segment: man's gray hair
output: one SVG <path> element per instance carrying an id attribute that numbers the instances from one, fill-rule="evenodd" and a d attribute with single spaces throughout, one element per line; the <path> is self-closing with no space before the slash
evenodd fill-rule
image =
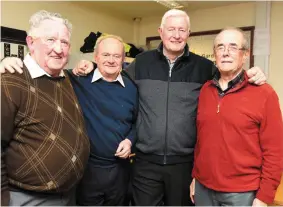
<path id="1" fill-rule="evenodd" d="M 101 42 L 106 39 L 115 39 L 119 41 L 121 43 L 123 52 L 123 58 L 125 55 L 125 51 L 123 39 L 119 36 L 115 35 L 104 35 L 106 36 L 101 36 L 97 39 L 96 44 L 94 48 L 94 54 L 95 56 L 98 52 L 98 48 Z"/>
<path id="2" fill-rule="evenodd" d="M 227 31 L 236 31 L 242 34 L 243 40 L 242 45 L 241 47 L 245 50 L 249 50 L 250 46 L 248 41 L 248 37 L 247 36 L 242 29 L 235 27 L 227 27 L 223 29 L 222 29 L 220 33 L 215 37 L 214 42 L 214 46 L 215 48 L 216 41 L 218 37 L 222 32 Z"/>
<path id="3" fill-rule="evenodd" d="M 71 35 L 72 29 L 72 25 L 68 20 L 63 18 L 60 13 L 54 13 L 43 10 L 40 10 L 31 16 L 29 21 L 30 27 L 29 32 L 28 30 L 28 35 L 31 36 L 36 36 L 36 31 L 37 29 L 40 25 L 43 20 L 51 20 L 58 21 L 64 24 L 67 28 L 69 32 L 70 37 Z"/>
<path id="4" fill-rule="evenodd" d="M 160 27 L 161 28 L 163 29 L 166 22 L 166 19 L 169 17 L 185 17 L 188 27 L 188 30 L 190 30 L 190 19 L 188 15 L 185 11 L 177 9 L 172 9 L 170 10 L 169 10 L 163 15 Z"/>

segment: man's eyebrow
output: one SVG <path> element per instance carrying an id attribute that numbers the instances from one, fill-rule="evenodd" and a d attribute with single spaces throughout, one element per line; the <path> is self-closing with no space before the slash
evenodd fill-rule
<path id="1" fill-rule="evenodd" d="M 239 46 L 235 43 L 230 43 L 227 45 L 232 46 Z M 223 46 L 225 45 L 222 43 L 220 43 L 216 45 L 216 47 Z"/>
<path id="2" fill-rule="evenodd" d="M 216 47 L 223 46 L 225 45 L 222 43 L 220 43 L 216 45 Z"/>

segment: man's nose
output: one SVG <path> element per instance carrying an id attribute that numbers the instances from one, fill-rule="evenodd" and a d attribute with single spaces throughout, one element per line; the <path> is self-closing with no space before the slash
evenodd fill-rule
<path id="1" fill-rule="evenodd" d="M 53 48 L 56 53 L 62 53 L 62 49 L 61 42 L 57 40 L 56 42 L 55 40 L 54 47 Z"/>
<path id="2" fill-rule="evenodd" d="M 223 52 L 223 56 L 228 56 L 229 54 L 229 47 L 225 47 Z"/>
<path id="3" fill-rule="evenodd" d="M 108 60 L 110 63 L 114 63 L 115 61 L 114 62 L 114 57 L 111 55 L 110 55 Z"/>
<path id="4" fill-rule="evenodd" d="M 179 31 L 177 30 L 174 31 L 174 36 L 173 34 L 174 38 L 179 39 L 180 37 Z"/>

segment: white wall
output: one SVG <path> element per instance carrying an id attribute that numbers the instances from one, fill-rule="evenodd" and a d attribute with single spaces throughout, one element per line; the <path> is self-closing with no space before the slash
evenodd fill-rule
<path id="1" fill-rule="evenodd" d="M 283 66 L 282 62 L 283 52 L 282 53 L 283 47 L 283 2 L 272 2 L 271 9 L 271 51 L 270 56 L 269 77 L 269 82 L 273 87 L 277 93 L 279 97 L 281 105 L 281 110 L 283 113 Z"/>
<path id="2" fill-rule="evenodd" d="M 79 52 L 79 48 L 83 45 L 85 36 L 86 38 L 92 30 L 95 34 L 98 31 L 109 33 L 121 36 L 126 42 L 132 42 L 133 38 L 133 24 L 131 18 L 126 18 L 121 15 L 117 14 L 113 14 L 106 12 L 99 8 L 91 8 L 83 7 L 77 4 L 77 2 L 71 2 L 63 1 L 65 2 L 51 1 L 46 2 L 42 1 L 18 1 L 20 2 L 12 1 L 2 1 L 1 15 L 2 17 L 1 26 L 5 26 L 23 30 L 27 30 L 29 26 L 28 21 L 32 14 L 39 10 L 46 10 L 52 12 L 57 12 L 61 14 L 66 18 L 70 20 L 73 25 L 73 31 L 71 44 L 72 44 L 71 52 Z"/>

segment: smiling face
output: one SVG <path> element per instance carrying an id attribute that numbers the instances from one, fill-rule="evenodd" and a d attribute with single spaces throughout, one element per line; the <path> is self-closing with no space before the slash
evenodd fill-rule
<path id="1" fill-rule="evenodd" d="M 187 42 L 189 35 L 189 26 L 185 16 L 171 16 L 167 17 L 163 26 L 163 27 L 159 28 L 159 33 L 163 43 L 163 49 L 165 53 L 170 54 L 182 53 Z"/>
<path id="2" fill-rule="evenodd" d="M 49 74 L 53 76 L 57 76 L 67 63 L 69 54 L 70 46 L 70 34 L 66 26 L 62 22 L 49 19 L 47 19 L 42 21 L 40 25 L 36 31 L 37 36 L 35 37 L 27 36 L 27 42 L 31 56 L 37 63 L 37 64 Z"/>
<path id="3" fill-rule="evenodd" d="M 244 39 L 243 34 L 236 30 L 225 30 L 218 34 L 214 42 L 214 52 L 216 60 L 216 64 L 221 74 L 236 74 L 240 72 L 243 68 L 243 66 L 247 59 L 249 55 L 249 53 L 247 49 L 243 47 L 244 43 Z"/>
<path id="4" fill-rule="evenodd" d="M 96 51 L 95 52 L 95 57 L 94 57 L 97 64 L 97 67 L 104 78 L 111 80 L 115 80 L 121 71 L 124 58 L 124 44 L 117 39 L 113 38 L 106 38 L 101 41 L 97 47 Z"/>

